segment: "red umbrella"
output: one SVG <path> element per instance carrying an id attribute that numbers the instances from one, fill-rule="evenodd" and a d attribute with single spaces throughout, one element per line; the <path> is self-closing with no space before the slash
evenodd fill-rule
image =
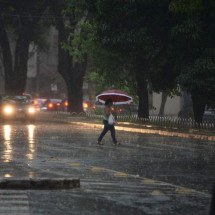
<path id="1" fill-rule="evenodd" d="M 99 101 L 100 103 L 105 104 L 105 101 L 108 99 L 112 99 L 115 106 L 116 105 L 129 104 L 133 101 L 132 97 L 131 97 L 125 92 L 120 90 L 114 89 L 110 89 L 112 90 L 107 90 L 96 96 L 96 101 Z"/>

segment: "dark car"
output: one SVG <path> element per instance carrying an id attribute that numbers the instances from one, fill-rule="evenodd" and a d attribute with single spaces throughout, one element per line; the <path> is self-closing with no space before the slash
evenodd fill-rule
<path id="1" fill-rule="evenodd" d="M 208 121 L 210 121 L 215 122 L 215 108 L 213 107 L 214 108 L 210 107 L 212 108 L 206 108 L 203 116 L 203 120 Z"/>
<path id="2" fill-rule="evenodd" d="M 0 108 L 0 119 L 4 120 L 3 121 L 7 120 L 16 119 L 21 119 L 26 120 L 35 121 L 36 114 L 36 110 L 32 101 L 28 97 L 24 95 L 20 95 L 10 96 L 4 95 L 6 96 L 2 96 Z"/>
<path id="3" fill-rule="evenodd" d="M 60 106 L 60 110 L 63 111 L 67 111 L 68 105 L 68 100 L 67 99 L 63 99 L 61 102 Z"/>
<path id="4" fill-rule="evenodd" d="M 47 99 L 44 104 L 44 105 L 48 111 L 59 111 L 61 109 L 61 105 L 62 99 Z"/>
<path id="5" fill-rule="evenodd" d="M 68 100 L 67 99 L 63 99 L 61 102 L 60 106 L 60 110 L 63 111 L 67 111 L 68 107 Z M 83 109 L 85 112 L 89 110 L 90 106 L 91 106 L 89 101 L 84 100 L 83 103 Z"/>
<path id="6" fill-rule="evenodd" d="M 36 108 L 37 111 L 47 110 L 46 103 L 47 99 L 45 98 L 34 98 L 34 104 Z"/>

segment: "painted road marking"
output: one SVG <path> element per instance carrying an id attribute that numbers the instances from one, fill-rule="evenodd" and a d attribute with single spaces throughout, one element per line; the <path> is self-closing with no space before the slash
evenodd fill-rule
<path id="1" fill-rule="evenodd" d="M 69 164 L 71 165 L 69 166 L 76 167 L 80 167 L 82 165 L 78 162 L 73 162 Z"/>
<path id="2" fill-rule="evenodd" d="M 179 187 L 181 188 L 176 189 L 176 193 L 177 192 L 181 194 L 188 194 L 192 193 L 192 190 L 188 188 L 183 187 Z"/>
<path id="3" fill-rule="evenodd" d="M 90 167 L 91 171 L 96 172 L 104 172 L 104 168 L 100 167 L 92 166 Z"/>
<path id="4" fill-rule="evenodd" d="M 209 198 L 211 198 L 211 195 L 208 193 L 203 192 L 192 189 L 187 188 L 169 183 L 157 180 L 149 179 L 151 178 L 140 177 L 139 175 L 135 175 L 122 172 L 116 171 L 110 169 L 104 168 L 100 166 L 87 166 L 78 162 L 71 163 L 63 161 L 64 160 L 59 160 L 58 162 L 63 164 L 68 165 L 71 167 L 78 167 L 82 165 L 83 167 L 84 168 L 89 169 L 93 172 L 98 172 L 96 173 L 102 172 L 106 172 L 111 174 L 116 177 L 129 177 L 138 179 L 142 180 L 143 184 L 148 185 L 155 185 L 166 186 L 170 186 L 175 189 L 175 194 L 186 195 L 198 195 L 203 196 Z M 55 174 L 59 175 L 59 171 L 58 173 L 55 171 L 50 171 L 49 169 L 49 173 L 53 172 Z M 68 176 L 70 174 L 61 173 L 60 175 Z M 40 168 L 40 172 L 46 172 L 46 170 L 41 170 L 41 166 Z M 49 148 L 53 150 L 53 149 L 53 148 L 49 146 L 46 148 Z M 83 148 L 81 147 L 74 147 L 77 148 Z M 57 150 L 57 148 L 54 149 L 55 150 Z"/>
<path id="5" fill-rule="evenodd" d="M 165 195 L 163 193 L 158 190 L 155 190 L 151 192 L 151 195 L 157 196 L 160 195 Z"/>
<path id="6" fill-rule="evenodd" d="M 145 178 L 143 181 L 143 183 L 147 185 L 151 184 L 155 184 L 156 182 L 156 181 L 151 179 Z"/>
<path id="7" fill-rule="evenodd" d="M 119 172 L 112 174 L 116 177 L 128 177 L 128 174 L 127 174 L 123 172 Z"/>
<path id="8" fill-rule="evenodd" d="M 28 197 L 26 193 L 22 191 L 12 191 L 6 190 L 2 191 L 1 189 L 0 194 L 0 215 L 6 214 L 9 215 L 29 215 L 29 204 Z"/>
<path id="9" fill-rule="evenodd" d="M 207 198 L 211 198 L 211 195 L 208 193 L 206 193 L 199 191 L 193 189 L 187 188 L 180 186 L 165 182 L 157 180 L 154 180 L 149 178 L 145 178 L 138 175 L 128 174 L 126 173 L 113 170 L 101 167 L 97 167 L 98 169 L 100 168 L 104 171 L 113 175 L 117 177 L 129 177 L 142 180 L 143 183 L 145 184 L 152 185 L 169 186 L 173 188 L 174 188 L 175 192 L 182 195 L 199 195 Z M 92 166 L 91 167 L 92 169 Z M 95 169 L 95 166 L 94 167 Z"/>

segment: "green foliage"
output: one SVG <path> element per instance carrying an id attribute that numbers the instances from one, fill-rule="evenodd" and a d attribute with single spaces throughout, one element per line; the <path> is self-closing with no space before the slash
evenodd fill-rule
<path id="1" fill-rule="evenodd" d="M 184 38 L 182 39 L 184 40 L 192 40 L 197 41 L 200 37 L 202 33 L 202 31 L 199 27 L 198 22 L 198 20 L 194 20 L 189 18 L 188 19 L 183 22 L 184 23 L 178 24 L 172 28 L 172 35 L 173 37 L 179 35 Z"/>
<path id="2" fill-rule="evenodd" d="M 147 23 L 146 14 L 149 14 L 152 10 L 148 11 L 150 9 L 144 1 L 129 1 L 123 2 L 119 0 L 113 1 L 104 0 L 102 1 L 95 1 L 94 6 L 89 8 L 89 13 L 93 13 L 93 19 L 91 19 L 95 27 L 95 40 L 99 43 L 105 48 L 111 51 L 115 50 L 116 51 L 123 54 L 125 52 L 129 53 L 134 52 L 140 51 L 146 55 L 149 56 L 154 50 L 153 46 L 154 42 L 150 34 L 150 22 Z"/>
<path id="3" fill-rule="evenodd" d="M 70 40 L 69 44 L 63 44 L 64 48 L 68 50 L 73 58 L 74 58 L 80 62 L 87 54 L 88 58 L 88 70 L 89 70 L 87 78 L 95 83 L 98 93 L 108 88 L 114 87 L 122 89 L 127 91 L 127 92 L 131 91 L 128 83 L 130 78 L 126 69 L 125 71 L 125 64 L 128 60 L 128 57 L 124 53 L 120 53 L 111 49 L 106 49 L 97 39 L 96 33 L 98 29 L 97 22 L 95 22 L 94 17 L 92 20 L 92 14 L 89 10 L 88 14 L 83 6 L 86 2 L 89 7 L 89 2 L 82 1 L 78 3 L 72 0 L 68 1 L 69 5 L 66 12 L 74 15 L 77 22 L 76 29 L 79 28 L 78 33 L 74 34 L 72 31 L 73 26 L 67 26 L 69 31 L 71 27 L 71 31 Z M 82 18 L 87 14 L 86 20 Z"/>
<path id="4" fill-rule="evenodd" d="M 193 64 L 187 66 L 183 71 L 179 78 L 182 87 L 190 92 L 193 92 L 198 93 L 205 96 L 208 101 L 213 100 L 215 100 L 214 98 L 215 92 L 215 63 L 214 59 L 204 58 L 203 59 L 199 59 Z"/>
<path id="5" fill-rule="evenodd" d="M 84 0 L 66 0 L 65 3 L 66 6 L 63 12 L 65 15 L 74 16 L 71 18 L 75 18 L 76 22 L 82 19 L 83 15 L 86 11 L 86 1 Z"/>
<path id="6" fill-rule="evenodd" d="M 77 3 L 75 0 L 70 0 L 72 10 L 80 20 L 80 15 L 87 11 L 87 19 L 81 26 L 82 32 L 78 35 L 72 35 L 69 50 L 78 60 L 87 54 L 90 58 L 91 62 L 90 71 L 92 71 L 90 78 L 96 82 L 99 91 L 109 87 L 113 85 L 120 88 L 124 87 L 135 95 L 137 88 L 137 78 L 141 78 L 143 81 L 152 83 L 152 88 L 157 92 L 166 92 L 170 95 L 179 94 L 179 88 L 178 81 L 182 85 L 183 89 L 190 92 L 197 91 L 209 98 L 214 93 L 213 89 L 214 83 L 214 69 L 213 64 L 214 54 L 215 4 L 213 0 L 204 1 L 202 0 L 166 0 L 162 1 L 152 0 L 137 1 L 133 0 L 128 1 L 114 0 L 83 0 Z"/>
<path id="7" fill-rule="evenodd" d="M 176 13 L 180 13 L 180 18 L 177 25 L 172 29 L 172 33 L 173 37 L 176 42 L 175 48 L 176 48 L 178 55 L 178 59 L 177 61 L 181 68 L 181 73 L 179 77 L 180 83 L 184 90 L 188 91 L 192 94 L 198 94 L 204 97 L 207 103 L 209 103 L 213 100 L 215 92 L 214 89 L 215 83 L 214 56 L 214 52 L 215 46 L 214 47 L 215 28 L 214 30 L 215 22 L 215 16 L 214 12 L 215 6 L 215 2 L 210 0 L 206 1 L 200 0 L 185 0 L 174 0 L 170 5 L 170 9 Z"/>
<path id="8" fill-rule="evenodd" d="M 129 72 L 128 75 L 133 76 L 133 82 L 136 82 L 135 78 L 137 74 L 134 73 L 134 67 L 139 66 L 138 72 L 139 76 L 143 76 L 152 82 L 159 82 L 159 84 L 153 83 L 159 92 L 158 86 L 162 86 L 164 75 L 156 74 L 165 69 L 159 67 L 163 57 L 168 52 L 172 52 L 169 50 L 162 51 L 169 41 L 167 39 L 171 36 L 170 31 L 172 24 L 170 20 L 171 15 L 168 11 L 168 5 L 169 1 L 159 2 L 151 0 L 152 1 L 128 1 L 124 2 L 120 1 L 113 1 L 101 0 L 94 3 L 90 2 L 89 13 L 93 14 L 93 18 L 90 20 L 94 27 L 94 37 L 96 42 L 100 44 L 100 52 L 101 48 L 106 50 L 110 53 L 118 53 L 119 59 L 127 59 L 123 62 L 123 67 Z M 174 72 L 167 70 L 171 74 L 175 74 Z M 120 70 L 124 72 L 124 68 Z M 137 87 L 136 83 L 133 87 Z M 163 86 L 162 89 L 166 87 Z"/>
<path id="9" fill-rule="evenodd" d="M 72 57 L 78 61 L 82 61 L 85 60 L 85 57 L 88 52 L 88 48 L 89 49 L 91 45 L 90 46 L 90 42 L 88 39 L 88 32 L 83 28 L 84 24 L 82 25 L 81 25 L 78 27 L 82 30 L 79 33 L 74 36 L 74 31 L 68 27 L 69 30 L 71 30 L 71 32 L 69 36 L 69 43 L 62 43 L 62 47 L 69 52 Z"/>
<path id="10" fill-rule="evenodd" d="M 189 17 L 189 15 L 200 11 L 202 4 L 202 0 L 173 0 L 170 5 L 169 7 L 170 11 L 174 12 L 175 13 L 184 13 L 188 15 Z"/>

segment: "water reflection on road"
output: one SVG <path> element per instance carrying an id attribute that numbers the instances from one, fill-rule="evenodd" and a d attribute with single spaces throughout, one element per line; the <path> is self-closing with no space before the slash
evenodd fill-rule
<path id="1" fill-rule="evenodd" d="M 25 147 L 25 143 L 26 144 L 28 148 L 28 153 L 27 151 L 26 157 L 31 160 L 34 158 L 35 148 L 35 132 L 36 126 L 31 124 L 24 125 L 20 124 L 7 124 L 2 126 L 0 135 L 2 140 L 3 145 L 0 147 L 3 147 L 3 152 L 1 158 L 3 162 L 9 162 L 13 161 L 14 148 L 13 147 L 15 141 L 18 140 L 23 143 L 19 146 L 21 147 Z"/>
<path id="2" fill-rule="evenodd" d="M 159 214 L 160 208 L 165 207 L 166 214 L 173 212 L 179 205 L 184 207 L 183 214 L 190 215 L 188 204 L 197 211 L 201 208 L 203 214 L 207 213 L 210 197 L 210 190 L 212 186 L 215 169 L 215 142 L 201 141 L 172 137 L 166 137 L 149 134 L 138 134 L 120 131 L 117 131 L 117 136 L 122 145 L 117 147 L 112 144 L 110 134 L 105 135 L 104 146 L 97 146 L 96 141 L 101 129 L 84 126 L 77 126 L 61 123 L 49 123 L 39 122 L 35 124 L 28 124 L 16 123 L 8 125 L 0 124 L 0 153 L 1 161 L 6 165 L 1 165 L 0 174 L 3 177 L 31 178 L 35 177 L 42 178 L 58 177 L 62 178 L 71 177 L 77 177 L 81 179 L 81 190 L 76 191 L 76 195 L 85 202 L 85 198 L 101 200 L 104 204 L 118 202 L 113 206 L 118 208 L 127 206 L 128 212 L 125 211 L 125 215 L 134 210 L 138 214 Z M 57 198 L 58 194 L 56 192 L 56 198 L 60 203 L 60 198 Z M 35 202 L 43 203 L 41 199 Z"/>
<path id="3" fill-rule="evenodd" d="M 35 139 L 35 125 L 27 125 L 28 135 L 28 141 L 29 153 L 26 155 L 28 159 L 32 160 L 33 158 L 34 160 L 35 146 L 35 142 L 36 144 Z"/>
<path id="4" fill-rule="evenodd" d="M 4 152 L 2 156 L 3 163 L 4 162 L 10 162 L 12 159 L 12 150 L 11 135 L 11 129 L 12 129 L 10 125 L 4 125 L 3 128 L 3 140 L 4 148 Z"/>

